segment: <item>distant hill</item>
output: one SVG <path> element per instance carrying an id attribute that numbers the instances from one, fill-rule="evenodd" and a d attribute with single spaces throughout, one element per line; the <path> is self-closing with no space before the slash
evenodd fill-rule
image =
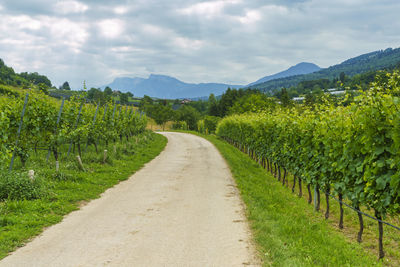
<path id="1" fill-rule="evenodd" d="M 321 68 L 315 64 L 311 63 L 303 62 L 293 66 L 286 70 L 272 75 L 266 76 L 260 79 L 255 82 L 249 84 L 248 86 L 250 86 L 266 82 L 272 80 L 291 76 L 312 73 L 321 70 Z"/>
<path id="2" fill-rule="evenodd" d="M 153 97 L 170 99 L 183 98 L 193 98 L 207 96 L 211 94 L 220 95 L 229 87 L 234 88 L 240 88 L 244 86 L 240 85 L 233 85 L 217 83 L 203 83 L 195 84 L 183 82 L 173 77 L 162 75 L 151 74 L 147 79 L 143 78 L 131 78 L 125 77 L 117 78 L 111 83 L 101 88 L 108 86 L 114 90 L 119 90 L 122 92 L 130 92 L 139 97 L 146 95 Z"/>
<path id="3" fill-rule="evenodd" d="M 48 87 L 52 87 L 52 83 L 51 82 L 46 76 L 38 74 L 37 72 L 31 73 L 24 72 L 22 73 L 16 73 L 13 69 L 13 68 L 7 66 L 1 58 L 0 61 L 0 84 L 8 85 L 13 86 L 28 87 L 32 83 L 37 85 L 38 84 L 42 83 L 48 86 Z"/>
<path id="4" fill-rule="evenodd" d="M 400 48 L 393 49 L 389 48 L 385 50 L 381 50 L 361 55 L 347 60 L 341 63 L 312 73 L 281 78 L 267 81 L 262 83 L 251 85 L 250 88 L 256 88 L 265 92 L 270 92 L 284 87 L 287 88 L 298 85 L 301 81 L 308 81 L 322 79 L 331 79 L 338 78 L 342 72 L 349 76 L 354 76 L 354 75 L 371 71 L 394 68 L 400 64 Z"/>

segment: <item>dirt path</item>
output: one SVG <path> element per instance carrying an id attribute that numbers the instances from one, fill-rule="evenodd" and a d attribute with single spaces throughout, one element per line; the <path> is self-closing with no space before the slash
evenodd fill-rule
<path id="1" fill-rule="evenodd" d="M 204 139 L 192 135 L 179 133 L 163 133 L 169 140 L 167 147 L 160 155 L 135 174 L 131 178 L 108 190 L 100 198 L 93 201 L 79 210 L 68 215 L 61 223 L 47 229 L 43 234 L 1 261 L 0 266 L 177 266 L 237 266 L 258 264 L 240 199 L 227 165 L 214 146 Z"/>

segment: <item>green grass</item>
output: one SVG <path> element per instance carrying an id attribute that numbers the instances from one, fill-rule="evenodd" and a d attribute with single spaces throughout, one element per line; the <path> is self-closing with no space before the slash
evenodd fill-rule
<path id="1" fill-rule="evenodd" d="M 5 257 L 8 253 L 25 244 L 28 240 L 42 232 L 44 228 L 61 221 L 64 215 L 79 208 L 79 206 L 94 198 L 98 198 L 102 192 L 123 180 L 127 179 L 136 171 L 160 153 L 164 148 L 167 142 L 166 137 L 153 133 L 146 132 L 136 138 L 132 138 L 130 142 L 125 141 L 121 144 L 116 145 L 116 154 L 111 146 L 108 151 L 109 159 L 106 164 L 102 164 L 103 154 L 89 151 L 81 156 L 86 172 L 80 171 L 73 157 L 60 161 L 60 171 L 57 175 L 54 169 L 54 162 L 45 163 L 45 152 L 28 162 L 28 166 L 24 168 L 16 164 L 17 172 L 25 172 L 29 169 L 34 169 L 38 178 L 42 180 L 45 193 L 41 198 L 33 200 L 6 200 L 0 203 L 0 259 Z"/>
<path id="2" fill-rule="evenodd" d="M 214 144 L 226 160 L 235 179 L 243 200 L 247 207 L 247 214 L 264 266 L 379 266 L 384 264 L 377 260 L 377 256 L 369 253 L 359 244 L 355 240 L 351 241 L 333 227 L 330 222 L 325 220 L 322 214 L 314 212 L 312 207 L 303 199 L 291 193 L 290 189 L 284 187 L 270 174 L 246 155 L 227 143 L 212 135 L 200 135 Z"/>

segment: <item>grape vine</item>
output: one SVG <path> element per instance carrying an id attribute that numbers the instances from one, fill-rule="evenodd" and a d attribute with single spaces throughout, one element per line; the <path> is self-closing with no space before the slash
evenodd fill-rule
<path id="1" fill-rule="evenodd" d="M 355 102 L 347 106 L 335 106 L 329 102 L 312 109 L 304 107 L 297 107 L 290 109 L 278 109 L 274 111 L 258 114 L 236 115 L 224 118 L 218 125 L 217 134 L 245 150 L 249 150 L 251 155 L 265 163 L 270 170 L 272 167 L 280 180 L 282 168 L 285 176 L 287 171 L 291 173 L 298 179 L 307 185 L 311 202 L 310 186 L 316 188 L 318 195 L 317 203 L 319 208 L 319 190 L 325 192 L 329 204 L 328 198 L 330 194 L 338 195 L 339 200 L 347 199 L 357 211 L 361 205 L 373 210 L 376 218 L 380 220 L 388 214 L 399 213 L 400 207 L 400 75 L 397 71 L 372 84 L 370 89 L 356 97 Z M 381 221 L 379 225 L 380 235 L 380 258 L 384 256 L 382 241 L 383 230 Z M 361 216 L 358 240 L 361 241 L 362 227 L 362 218 Z M 343 212 L 339 226 L 343 227 Z M 329 209 L 324 216 L 329 217 Z"/>

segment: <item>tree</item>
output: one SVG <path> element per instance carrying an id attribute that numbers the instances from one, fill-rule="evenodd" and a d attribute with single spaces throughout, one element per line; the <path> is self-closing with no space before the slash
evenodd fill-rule
<path id="1" fill-rule="evenodd" d="M 49 87 L 45 84 L 43 83 L 39 83 L 38 86 L 39 90 L 45 94 L 47 95 L 49 93 L 48 91 Z"/>
<path id="2" fill-rule="evenodd" d="M 215 133 L 216 128 L 218 123 L 221 119 L 221 118 L 213 116 L 205 116 L 204 119 L 204 126 L 208 131 L 208 133 Z"/>
<path id="3" fill-rule="evenodd" d="M 128 94 L 126 93 L 121 93 L 120 96 L 120 104 L 128 104 L 129 100 Z"/>
<path id="4" fill-rule="evenodd" d="M 344 72 L 342 72 L 341 71 L 340 76 L 339 78 L 342 84 L 345 82 L 346 78 L 346 76 Z"/>
<path id="5" fill-rule="evenodd" d="M 104 90 L 104 94 L 108 96 L 111 96 L 113 91 L 112 90 L 111 88 L 107 86 Z"/>
<path id="6" fill-rule="evenodd" d="M 263 110 L 274 110 L 276 106 L 276 102 L 275 98 L 270 98 L 265 95 L 261 93 L 257 93 L 259 94 L 252 94 L 244 96 L 236 100 L 232 107 L 229 108 L 229 115 L 234 114 L 242 114 L 248 112 L 260 112 Z"/>
<path id="7" fill-rule="evenodd" d="M 282 88 L 281 91 L 280 98 L 282 106 L 286 107 L 290 105 L 291 103 L 290 98 L 286 89 L 287 88 Z"/>
<path id="8" fill-rule="evenodd" d="M 208 100 L 208 114 L 212 116 L 219 116 L 218 108 L 218 104 L 217 100 L 214 95 L 214 94 L 211 93 Z"/>
<path id="9" fill-rule="evenodd" d="M 172 120 L 174 116 L 174 112 L 171 107 L 172 106 L 166 105 L 164 105 L 160 103 L 160 104 L 153 106 L 151 111 L 152 117 L 155 121 L 157 124 L 162 125 L 164 131 L 165 127 L 165 123 L 170 120 Z"/>
<path id="10" fill-rule="evenodd" d="M 314 95 L 309 92 L 309 94 L 308 92 L 305 96 L 304 103 L 304 105 L 311 107 L 313 107 L 315 103 Z"/>
<path id="11" fill-rule="evenodd" d="M 129 96 L 127 97 L 133 97 L 134 95 L 130 92 L 125 93 Z"/>
<path id="12" fill-rule="evenodd" d="M 99 88 L 91 88 L 87 93 L 87 97 L 89 100 L 93 100 L 94 102 L 99 103 L 102 105 L 106 103 L 109 98 L 109 96 L 108 96 L 102 92 Z"/>
<path id="13" fill-rule="evenodd" d="M 197 121 L 198 121 L 200 117 L 200 113 L 194 108 L 190 106 L 184 105 L 178 109 L 175 120 L 178 121 L 185 121 L 188 126 L 190 130 L 196 130 L 197 126 Z"/>
<path id="14" fill-rule="evenodd" d="M 153 104 L 153 99 L 150 97 L 146 95 L 144 95 L 144 96 L 141 100 L 139 104 L 139 106 L 140 110 L 146 112 L 150 117 L 151 109 L 151 108 Z"/>
<path id="15" fill-rule="evenodd" d="M 33 83 L 34 84 L 38 85 L 41 83 L 45 84 L 48 87 L 52 87 L 51 81 L 46 76 L 38 74 L 37 72 L 30 73 L 24 72 L 23 72 L 19 74 L 19 75 L 24 78 L 28 81 Z"/>
<path id="16" fill-rule="evenodd" d="M 65 81 L 61 87 L 62 90 L 71 90 L 69 83 L 66 81 L 66 83 Z"/>
<path id="17" fill-rule="evenodd" d="M 148 104 L 152 105 L 153 103 L 153 99 L 150 97 L 146 95 L 144 95 L 140 102 L 140 107 L 145 106 L 147 104 Z"/>

